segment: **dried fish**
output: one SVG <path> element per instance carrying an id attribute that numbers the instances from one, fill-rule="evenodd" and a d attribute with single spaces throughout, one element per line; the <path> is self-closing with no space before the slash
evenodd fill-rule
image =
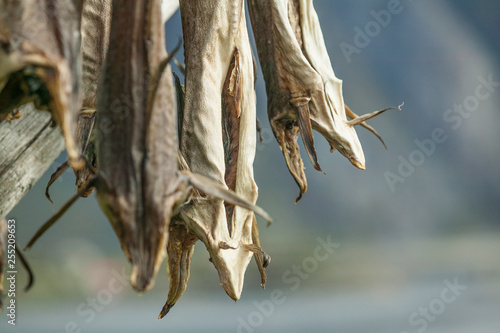
<path id="1" fill-rule="evenodd" d="M 97 154 L 98 165 L 102 180 L 98 185 L 97 198 L 101 207 L 108 217 L 122 245 L 123 251 L 132 264 L 131 283 L 137 291 L 146 291 L 153 286 L 154 278 L 165 255 L 171 212 L 177 202 L 187 196 L 186 192 L 179 189 L 177 167 L 177 140 L 174 90 L 169 68 L 161 72 L 161 62 L 167 58 L 159 2 L 146 0 L 136 1 L 114 1 L 110 37 L 110 46 L 107 56 L 98 104 L 97 124 L 99 128 Z M 112 128 L 103 131 L 105 124 L 112 124 Z M 114 101 L 123 101 L 119 105 Z"/>
<path id="2" fill-rule="evenodd" d="M 381 113 L 386 110 L 378 111 L 366 116 L 348 121 L 346 117 L 346 108 L 342 94 L 342 81 L 335 76 L 324 42 L 318 19 L 311 0 L 249 0 L 249 6 L 251 19 L 265 81 L 268 98 L 268 115 L 275 136 L 285 157 L 289 170 L 301 190 L 296 203 L 307 190 L 307 182 L 297 140 L 300 132 L 306 150 L 315 169 L 321 171 L 315 151 L 312 129 L 316 130 L 329 142 L 332 151 L 336 149 L 358 168 L 365 169 L 365 160 L 362 148 L 353 126 L 360 123 L 366 126 L 365 121 Z"/>
<path id="3" fill-rule="evenodd" d="M 156 274 L 165 255 L 171 217 L 178 211 L 178 207 L 186 202 L 194 186 L 207 195 L 215 196 L 254 211 L 269 218 L 263 210 L 224 188 L 188 171 L 178 172 L 178 149 L 175 101 L 173 82 L 168 64 L 174 52 L 167 58 L 159 1 L 147 0 L 115 0 L 112 15 L 109 47 L 99 88 L 96 124 L 98 129 L 97 148 L 98 175 L 87 186 L 96 186 L 98 202 L 110 221 L 121 243 L 124 253 L 132 264 L 131 284 L 138 291 L 145 291 L 152 288 Z M 41 227 L 28 244 L 27 249 L 59 218 L 78 197 L 78 193 Z"/>
<path id="4" fill-rule="evenodd" d="M 80 43 L 80 29 L 77 9 L 75 1 L 27 0 L 18 1 L 9 0 L 1 0 L 0 5 L 0 113 L 4 115 L 13 111 L 22 105 L 32 101 L 38 109 L 50 111 L 56 122 L 61 126 L 70 160 L 70 164 L 76 169 L 83 167 L 83 161 L 80 156 L 80 151 L 76 143 L 76 123 L 81 104 L 80 89 L 81 72 L 79 55 Z"/>
<path id="5" fill-rule="evenodd" d="M 95 114 L 97 99 L 97 86 L 101 69 L 108 47 L 112 5 L 112 0 L 83 0 L 82 23 L 83 88 L 84 92 L 83 107 L 79 117 L 78 128 L 78 140 L 86 158 L 90 165 L 86 165 L 83 169 L 75 171 L 77 189 L 79 191 L 85 187 L 97 168 L 96 151 L 95 143 L 97 134 L 93 131 L 95 119 Z M 179 6 L 178 0 L 162 0 L 162 20 L 163 24 L 172 16 Z M 83 194 L 83 197 L 87 197 L 93 192 L 92 186 L 88 191 Z"/>
<path id="6" fill-rule="evenodd" d="M 77 143 L 88 163 L 82 169 L 74 170 L 78 192 L 87 187 L 87 184 L 95 172 L 97 165 L 95 142 L 97 134 L 93 131 L 94 125 L 97 100 L 97 87 L 102 66 L 108 48 L 109 38 L 109 32 L 111 20 L 112 0 L 81 0 L 81 27 L 82 43 L 81 47 L 82 61 L 82 71 L 83 105 L 78 119 L 77 134 Z M 162 18 L 164 24 L 179 7 L 178 0 L 162 0 Z M 67 160 L 53 174 L 46 187 L 46 197 L 52 202 L 49 192 L 50 187 L 69 167 Z M 82 192 L 82 197 L 88 197 L 93 191 L 95 187 L 91 187 Z"/>
<path id="7" fill-rule="evenodd" d="M 76 184 L 78 191 L 86 187 L 89 180 L 94 174 L 97 167 L 95 142 L 96 134 L 93 130 L 95 121 L 95 116 L 97 104 L 97 89 L 102 66 L 108 49 L 112 6 L 112 0 L 83 0 L 82 8 L 81 21 L 82 47 L 81 45 L 82 63 L 82 74 L 83 102 L 78 121 L 77 141 L 88 163 L 82 170 L 75 170 Z M 82 196 L 86 197 L 92 193 L 93 188 L 89 188 Z"/>
<path id="8" fill-rule="evenodd" d="M 168 254 L 168 263 L 167 270 L 169 277 L 169 290 L 167 300 L 159 315 L 159 320 L 165 316 L 180 298 L 186 289 L 189 277 L 190 263 L 194 250 L 194 246 L 198 239 L 195 233 L 177 215 L 170 226 L 170 231 L 167 248 Z M 223 102 L 222 119 L 224 138 L 225 158 L 226 164 L 225 181 L 229 188 L 234 190 L 236 181 L 239 141 L 239 133 L 240 123 L 237 113 L 241 111 L 237 103 L 241 98 L 239 89 L 233 89 L 240 84 L 239 62 L 236 57 L 239 57 L 239 52 L 236 52 L 230 65 L 224 86 L 222 97 Z M 252 236 L 254 254 L 261 276 L 261 284 L 264 288 L 267 278 L 265 269 L 271 258 L 261 250 L 256 220 L 253 214 Z M 184 88 L 180 83 L 179 79 L 174 73 L 177 93 L 178 117 L 179 125 L 183 124 L 184 114 Z M 227 219 L 233 222 L 230 226 L 234 225 L 234 205 L 225 203 Z M 183 156 L 179 152 L 179 168 L 183 170 L 190 170 Z M 203 198 L 197 191 L 190 199 L 194 202 Z M 242 144 L 251 143 L 250 139 Z M 181 127 L 178 134 L 182 133 Z M 248 249 L 251 245 L 246 245 Z"/>
<path id="9" fill-rule="evenodd" d="M 81 20 L 81 33 L 82 79 L 83 103 L 78 119 L 77 130 L 77 145 L 88 163 L 83 168 L 74 170 L 76 179 L 75 185 L 77 186 L 78 192 L 87 187 L 87 183 L 94 174 L 97 164 L 95 153 L 95 139 L 96 135 L 93 131 L 95 120 L 95 116 L 97 100 L 97 87 L 102 66 L 108 47 L 111 18 L 112 0 L 81 0 L 81 6 L 80 10 Z M 67 160 L 53 173 L 46 187 L 45 196 L 52 202 L 49 192 L 50 186 L 68 169 L 69 165 Z M 92 193 L 94 188 L 91 187 L 82 193 L 82 197 L 87 197 Z"/>
<path id="10" fill-rule="evenodd" d="M 164 317 L 181 297 L 186 289 L 190 273 L 190 266 L 195 244 L 198 240 L 198 238 L 194 232 L 188 228 L 186 224 L 181 219 L 173 219 L 169 227 L 169 236 L 167 248 L 167 252 L 168 256 L 167 261 L 167 270 L 169 281 L 169 289 L 167 301 L 159 315 L 159 319 Z"/>
<path id="11" fill-rule="evenodd" d="M 257 125 L 256 116 L 255 93 L 254 88 L 255 80 L 250 74 L 255 74 L 255 64 L 248 40 L 246 36 L 240 41 L 245 54 L 241 55 L 237 45 L 236 47 L 225 80 L 222 93 L 222 117 L 223 139 L 225 158 L 225 183 L 230 189 L 240 193 L 247 193 L 255 203 L 258 195 L 257 186 L 253 177 L 253 160 L 255 156 Z M 241 223 L 245 226 L 245 233 L 248 232 L 248 225 L 251 225 L 252 244 L 243 243 L 243 238 L 239 243 L 248 251 L 251 247 L 261 276 L 261 284 L 264 288 L 267 278 L 263 258 L 266 254 L 261 250 L 257 222 L 253 213 L 247 211 L 240 215 L 236 215 L 234 205 L 226 202 L 225 207 L 229 233 L 232 237 L 234 228 Z M 252 60 L 251 71 L 246 61 L 246 67 L 239 62 Z M 246 31 L 246 25 L 243 21 L 241 30 Z M 255 133 L 249 136 L 248 133 Z M 247 116 L 242 116 L 243 112 Z M 252 99 L 247 101 L 244 99 Z"/>
<path id="12" fill-rule="evenodd" d="M 169 289 L 167 297 L 167 301 L 160 312 L 158 319 L 160 319 L 167 315 L 171 309 L 181 297 L 186 290 L 190 274 L 190 266 L 195 244 L 199 240 L 195 233 L 190 229 L 182 219 L 179 214 L 173 217 L 169 227 L 169 235 L 167 245 L 167 271 L 169 282 Z M 178 135 L 180 143 L 181 137 L 184 113 L 184 86 L 181 85 L 179 77 L 173 72 L 177 96 Z M 180 170 L 190 171 L 188 164 L 178 149 L 178 165 Z M 202 195 L 195 189 L 193 189 L 192 197 L 199 197 Z"/>
<path id="13" fill-rule="evenodd" d="M 254 81 L 252 57 L 247 34 L 243 0 L 223 1 L 211 1 L 180 1 L 180 5 L 185 48 L 186 75 L 185 96 L 181 141 L 181 152 L 192 171 L 203 175 L 231 189 L 251 202 L 257 202 L 257 187 L 253 179 L 253 163 L 256 145 L 256 126 Z M 242 291 L 245 271 L 254 253 L 261 253 L 260 247 L 252 240 L 253 213 L 217 199 L 200 196 L 191 198 L 192 204 L 183 206 L 181 210 L 181 216 L 188 226 L 204 244 L 209 252 L 211 261 L 217 269 L 222 287 L 232 299 L 239 300 Z"/>

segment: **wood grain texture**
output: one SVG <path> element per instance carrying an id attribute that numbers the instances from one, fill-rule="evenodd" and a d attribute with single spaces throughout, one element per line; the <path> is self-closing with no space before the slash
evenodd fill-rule
<path id="1" fill-rule="evenodd" d="M 0 123 L 0 218 L 5 217 L 25 195 L 45 172 L 64 149 L 64 141 L 59 127 L 52 127 L 52 120 L 49 113 L 36 111 L 31 103 L 22 108 L 22 118 Z"/>

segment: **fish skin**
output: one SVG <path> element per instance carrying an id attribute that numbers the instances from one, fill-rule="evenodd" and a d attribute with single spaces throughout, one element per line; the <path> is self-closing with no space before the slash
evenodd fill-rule
<path id="1" fill-rule="evenodd" d="M 111 20 L 112 0 L 80 0 L 79 9 L 80 17 L 81 35 L 82 81 L 82 91 L 83 97 L 82 108 L 79 113 L 77 125 L 76 138 L 76 143 L 87 162 L 82 168 L 73 170 L 75 175 L 75 184 L 77 188 L 77 192 L 81 192 L 83 197 L 88 197 L 93 191 L 95 187 L 90 187 L 85 191 L 81 190 L 88 187 L 89 180 L 95 175 L 97 166 L 95 146 L 96 134 L 93 130 L 94 129 L 97 98 L 97 88 L 102 67 L 108 47 L 109 41 L 109 32 Z M 53 203 L 49 191 L 51 186 L 67 169 L 69 165 L 67 160 L 53 173 L 47 185 L 45 194 L 48 200 Z"/>
<path id="2" fill-rule="evenodd" d="M 99 204 L 109 219 L 121 243 L 123 251 L 132 264 L 131 284 L 138 292 L 147 291 L 153 287 L 155 277 L 166 253 L 170 221 L 191 196 L 193 187 L 200 189 L 206 195 L 215 196 L 257 212 L 269 219 L 268 215 L 246 198 L 239 196 L 225 187 L 212 182 L 208 179 L 186 170 L 180 172 L 178 164 L 178 147 L 176 100 L 173 80 L 165 47 L 164 32 L 158 1 L 148 0 L 114 0 L 109 46 L 99 90 L 96 125 L 99 130 L 97 140 L 97 156 L 99 179 L 96 185 Z"/>
<path id="3" fill-rule="evenodd" d="M 97 88 L 103 62 L 107 52 L 109 41 L 109 32 L 111 21 L 112 0 L 80 0 L 79 8 L 81 24 L 82 43 L 81 47 L 82 63 L 82 79 L 83 101 L 82 109 L 78 117 L 77 134 L 77 144 L 87 162 L 82 169 L 74 170 L 76 190 L 82 193 L 82 197 L 87 197 L 93 192 L 94 187 L 87 187 L 88 183 L 95 174 L 97 168 L 96 149 L 96 134 L 94 130 L 97 95 Z M 162 0 L 162 21 L 166 22 L 179 6 L 178 1 L 168 0 Z M 46 188 L 46 196 L 52 202 L 49 193 L 49 188 L 61 174 L 62 168 L 67 169 L 64 163 L 52 176 Z M 86 187 L 88 191 L 81 191 Z"/>
<path id="4" fill-rule="evenodd" d="M 125 254 L 132 264 L 131 284 L 138 292 L 147 291 L 153 287 L 154 279 L 165 256 L 172 207 L 177 203 L 178 193 L 177 155 L 176 104 L 172 76 L 168 65 L 158 82 L 154 81 L 161 62 L 167 57 L 159 1 L 137 0 L 115 1 L 113 7 L 110 35 L 110 42 L 99 91 L 97 119 L 98 132 L 97 151 L 98 168 L 102 179 L 97 185 L 97 200 L 110 221 L 120 241 Z M 150 95 L 157 86 L 156 96 Z"/>
<path id="5" fill-rule="evenodd" d="M 167 300 L 159 316 L 159 319 L 163 318 L 170 310 L 180 298 L 186 290 L 190 274 L 191 259 L 194 252 L 194 247 L 199 238 L 187 226 L 181 219 L 173 219 L 169 227 L 169 237 L 167 247 L 167 252 L 168 256 L 167 263 L 167 271 L 169 279 L 169 290 Z"/>
<path id="6" fill-rule="evenodd" d="M 352 123 L 347 120 L 346 112 L 351 116 L 357 116 L 345 106 L 342 92 L 342 81 L 336 77 L 331 65 L 330 57 L 327 52 L 318 18 L 312 0 L 249 0 L 250 15 L 260 61 L 265 80 L 268 99 L 268 114 L 271 127 L 283 153 L 289 170 L 299 187 L 300 191 L 296 203 L 307 190 L 307 182 L 297 140 L 300 133 L 310 159 L 315 169 L 321 171 L 316 155 L 311 128 L 321 134 L 330 145 L 331 151 L 337 150 L 355 166 L 360 169 L 365 169 L 365 158 L 359 139 Z M 360 124 L 381 139 L 374 129 L 364 122 Z"/>
<path id="7" fill-rule="evenodd" d="M 190 169 L 230 189 L 253 203 L 257 200 L 258 190 L 253 177 L 253 163 L 256 145 L 256 121 L 253 61 L 246 28 L 244 4 L 242 0 L 220 1 L 180 1 L 180 5 L 185 49 L 186 76 L 184 109 L 180 149 Z M 253 213 L 241 207 L 234 207 L 229 203 L 218 199 L 200 196 L 194 196 L 191 204 L 182 207 L 181 216 L 188 226 L 204 244 L 210 255 L 210 259 L 218 272 L 221 285 L 229 296 L 235 300 L 239 300 L 243 288 L 244 274 L 254 252 L 247 246 L 254 245 L 252 237 Z"/>
<path id="8" fill-rule="evenodd" d="M 252 211 L 271 221 L 270 216 L 245 195 L 228 190 L 226 185 L 214 182 L 208 178 L 178 167 L 182 160 L 179 151 L 176 104 L 171 71 L 168 64 L 173 54 L 167 57 L 164 42 L 164 34 L 158 0 L 115 0 L 111 23 L 110 44 L 99 83 L 96 119 L 97 136 L 96 143 L 98 173 L 90 181 L 88 186 L 95 186 L 100 207 L 108 218 L 121 244 L 124 253 L 132 265 L 131 286 L 141 293 L 152 288 L 159 267 L 165 256 L 171 219 L 181 213 L 181 208 L 192 205 L 191 197 L 198 195 L 201 201 L 225 201 L 236 206 L 234 214 L 244 214 L 254 217 Z M 26 248 L 32 247 L 36 240 L 57 221 L 87 188 L 83 189 L 74 196 L 51 218 L 42 226 L 29 242 Z M 254 247 L 250 250 L 243 245 L 239 251 L 250 259 L 253 252 L 258 250 Z M 203 229 L 204 225 L 189 225 L 191 231 L 196 232 L 196 227 L 201 227 L 205 236 L 214 231 Z M 216 245 L 217 249 L 231 247 L 226 243 L 220 241 Z M 255 114 L 248 113 L 247 118 L 251 118 L 255 127 Z M 236 229 L 244 227 L 250 229 L 251 225 L 246 223 Z M 255 103 L 254 94 L 248 101 Z M 253 160 L 253 155 L 242 155 Z M 257 191 L 251 191 L 250 195 L 255 196 Z M 249 169 L 240 167 L 241 172 Z M 240 158 L 244 164 L 248 161 Z M 251 132 L 255 136 L 255 129 Z"/>
<path id="9" fill-rule="evenodd" d="M 95 142 L 97 134 L 93 132 L 95 121 L 95 114 L 97 106 L 97 89 L 102 67 L 108 48 L 112 9 L 112 0 L 82 0 L 81 24 L 82 44 L 81 48 L 82 60 L 82 77 L 83 99 L 82 109 L 78 119 L 77 141 L 88 163 L 80 170 L 74 170 L 76 180 L 77 192 L 86 187 L 88 182 L 94 174 L 97 167 Z M 82 196 L 87 197 L 93 192 L 94 188 L 90 187 Z"/>
<path id="10" fill-rule="evenodd" d="M 0 106 L 0 114 L 4 115 L 29 102 L 33 101 L 38 109 L 50 111 L 57 124 L 61 127 L 65 140 L 66 147 L 72 167 L 76 169 L 82 168 L 84 164 L 80 151 L 76 143 L 76 130 L 78 114 L 82 104 L 81 91 L 80 23 L 76 1 L 36 0 L 1 0 L 0 8 L 0 100 L 6 101 L 10 104 Z"/>

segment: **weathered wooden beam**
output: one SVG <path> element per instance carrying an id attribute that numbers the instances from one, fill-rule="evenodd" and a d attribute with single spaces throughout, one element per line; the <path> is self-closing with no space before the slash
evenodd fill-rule
<path id="1" fill-rule="evenodd" d="M 5 121 L 0 123 L 0 219 L 6 216 L 24 196 L 45 172 L 64 149 L 64 141 L 59 127 L 52 125 L 51 115 L 47 112 L 35 110 L 32 104 L 22 107 L 22 117 L 9 122 Z"/>

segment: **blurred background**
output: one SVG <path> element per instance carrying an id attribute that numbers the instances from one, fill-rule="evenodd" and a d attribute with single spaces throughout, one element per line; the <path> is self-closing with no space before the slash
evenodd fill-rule
<path id="1" fill-rule="evenodd" d="M 166 271 L 160 272 L 154 290 L 139 297 L 127 283 L 129 268 L 116 237 L 93 197 L 79 200 L 27 255 L 36 274 L 36 284 L 28 294 L 18 292 L 18 315 L 16 328 L 7 324 L 4 314 L 0 315 L 1 332 L 182 332 L 443 332 L 500 332 L 500 133 L 498 129 L 500 96 L 500 2 L 492 0 L 407 0 L 337 1 L 315 0 L 315 4 L 336 75 L 343 80 L 345 101 L 358 115 L 405 102 L 403 111 L 391 111 L 370 121 L 387 143 L 388 151 L 364 128 L 356 128 L 365 152 L 367 171 L 358 170 L 337 152 L 330 154 L 327 142 L 316 132 L 316 150 L 325 175 L 314 170 L 302 148 L 309 188 L 302 200 L 295 206 L 298 189 L 290 174 L 267 121 L 265 88 L 260 68 L 257 87 L 258 115 L 263 127 L 263 143 L 258 144 L 254 175 L 259 186 L 259 204 L 276 219 L 269 229 L 260 220 L 260 232 L 263 249 L 272 256 L 266 289 L 259 288 L 260 278 L 254 262 L 248 268 L 242 299 L 234 304 L 219 285 L 217 274 L 202 243 L 196 244 L 188 290 L 164 320 L 156 319 L 166 299 L 168 284 Z M 69 171 L 52 187 L 54 207 L 44 198 L 44 188 L 51 174 L 67 157 L 63 154 L 7 217 L 16 219 L 18 243 L 23 247 L 39 226 L 75 192 L 73 172 Z M 178 11 L 167 24 L 167 47 L 173 49 L 182 33 Z M 381 24 L 375 19 L 389 6 L 398 10 Z M 18 290 L 25 281 L 25 273 L 19 272 Z"/>

